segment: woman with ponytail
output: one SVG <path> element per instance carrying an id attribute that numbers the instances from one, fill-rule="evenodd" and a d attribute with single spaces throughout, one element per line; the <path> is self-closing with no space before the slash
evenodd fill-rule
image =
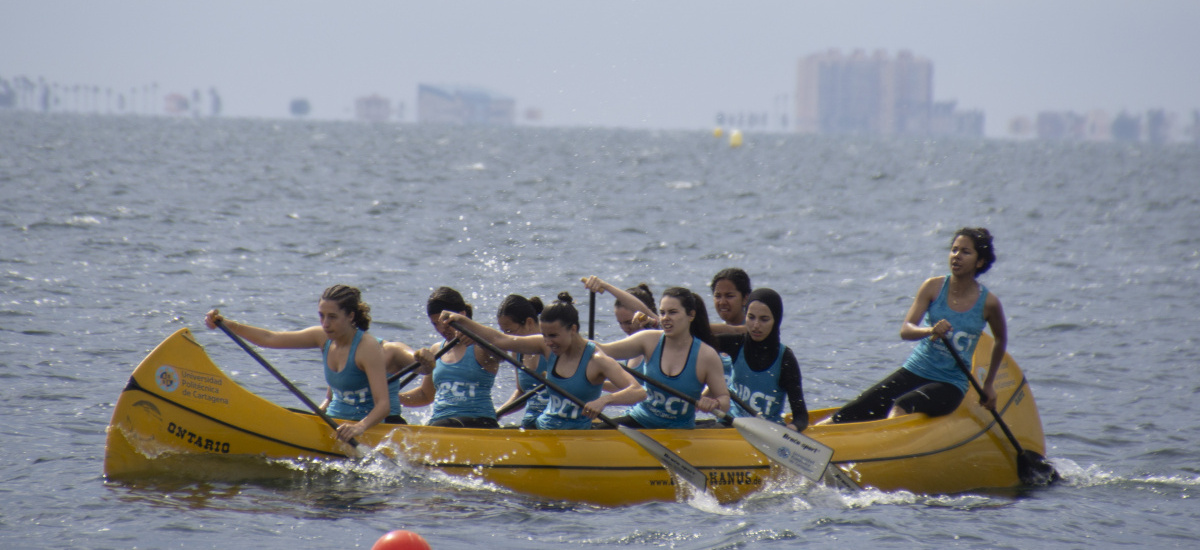
<path id="1" fill-rule="evenodd" d="M 334 285 L 325 290 L 318 303 L 318 315 L 321 324 L 297 331 L 273 331 L 225 319 L 216 308 L 206 313 L 205 324 L 210 329 L 215 329 L 218 322 L 223 323 L 229 330 L 248 341 L 265 348 L 290 349 L 322 348 L 325 377 L 329 387 L 324 401 L 319 407 L 331 417 L 356 421 L 340 424 L 337 429 L 337 437 L 346 442 L 382 421 L 390 414 L 398 416 L 387 420 L 403 423 L 400 413 L 400 402 L 397 395 L 398 381 L 389 386 L 386 377 L 386 353 L 403 354 L 407 348 L 401 344 L 386 351 L 384 343 L 367 333 L 371 321 L 369 305 L 362 301 L 360 290 L 344 285 Z"/>
<path id="2" fill-rule="evenodd" d="M 423 370 L 426 374 L 420 386 L 401 394 L 401 401 L 407 406 L 422 406 L 433 403 L 433 412 L 426 425 L 446 427 L 490 428 L 499 427 L 491 394 L 499 364 L 496 357 L 464 336 L 455 346 L 435 361 L 433 356 L 458 335 L 457 331 L 442 319 L 443 313 L 453 312 L 467 319 L 472 315 L 473 309 L 456 289 L 444 286 L 433 291 L 427 302 L 427 313 L 429 320 L 446 342 L 416 352 L 416 357 L 426 366 Z"/>

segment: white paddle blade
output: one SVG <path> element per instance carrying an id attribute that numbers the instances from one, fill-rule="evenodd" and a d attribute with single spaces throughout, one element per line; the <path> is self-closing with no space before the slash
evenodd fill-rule
<path id="1" fill-rule="evenodd" d="M 734 419 L 733 426 L 740 432 L 744 439 L 772 460 L 816 482 L 820 483 L 833 454 L 833 449 L 809 437 L 778 424 L 764 419 L 753 417 L 739 417 Z"/>
<path id="2" fill-rule="evenodd" d="M 681 478 L 686 482 L 703 492 L 707 492 L 707 476 L 698 469 L 658 442 L 646 435 L 634 429 L 624 426 L 616 426 L 619 431 L 633 440 L 658 460 L 671 472 Z"/>

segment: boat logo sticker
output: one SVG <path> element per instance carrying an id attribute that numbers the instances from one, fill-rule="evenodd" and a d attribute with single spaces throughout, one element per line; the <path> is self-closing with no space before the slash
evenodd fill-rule
<path id="1" fill-rule="evenodd" d="M 161 365 L 156 372 L 155 380 L 159 388 L 167 392 L 172 392 L 178 388 L 180 384 L 180 378 L 175 368 L 169 365 Z"/>
<path id="2" fill-rule="evenodd" d="M 791 452 L 787 447 L 780 447 L 777 452 L 781 458 L 786 459 L 790 456 Z"/>

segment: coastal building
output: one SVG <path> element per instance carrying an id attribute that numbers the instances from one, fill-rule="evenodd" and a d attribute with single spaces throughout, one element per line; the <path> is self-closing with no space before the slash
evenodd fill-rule
<path id="1" fill-rule="evenodd" d="M 356 119 L 369 122 L 382 122 L 390 120 L 392 115 L 392 110 L 390 101 L 386 98 L 373 94 L 374 95 L 358 98 L 355 102 L 355 111 Z"/>
<path id="2" fill-rule="evenodd" d="M 440 86 L 421 84 L 418 89 L 417 114 L 419 123 L 467 125 L 514 125 L 516 108 L 514 99 L 477 87 L 455 86 Z"/>
<path id="3" fill-rule="evenodd" d="M 802 133 L 902 136 L 983 136 L 984 117 L 981 111 L 961 112 L 956 110 L 956 102 L 935 102 L 933 90 L 933 65 L 928 59 L 916 56 L 904 49 L 893 58 L 880 49 L 869 56 L 860 49 L 846 56 L 836 49 L 802 58 L 798 63 L 795 103 L 796 112 L 795 129 Z"/>

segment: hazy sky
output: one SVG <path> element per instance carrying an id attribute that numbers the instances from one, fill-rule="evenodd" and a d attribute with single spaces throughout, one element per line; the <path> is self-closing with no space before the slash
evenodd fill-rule
<path id="1" fill-rule="evenodd" d="M 168 2 L 119 0 L 0 0 L 0 77 L 36 76 L 63 84 L 89 84 L 121 90 L 156 82 L 161 94 L 217 87 L 227 116 L 285 117 L 291 98 L 309 98 L 314 118 L 350 118 L 355 97 L 376 93 L 406 104 L 406 120 L 414 119 L 417 83 L 477 85 L 515 98 L 520 111 L 532 106 L 544 112 L 542 124 L 711 129 L 716 112 L 777 112 L 784 95 L 790 112 L 798 58 L 828 49 L 909 50 L 934 62 L 934 99 L 957 100 L 960 108 L 985 111 L 989 136 L 1004 135 L 1010 118 L 1046 110 L 1137 112 L 1159 107 L 1184 115 L 1200 107 L 1200 0 L 822 1 L 519 1 L 321 2 L 294 0 Z"/>

